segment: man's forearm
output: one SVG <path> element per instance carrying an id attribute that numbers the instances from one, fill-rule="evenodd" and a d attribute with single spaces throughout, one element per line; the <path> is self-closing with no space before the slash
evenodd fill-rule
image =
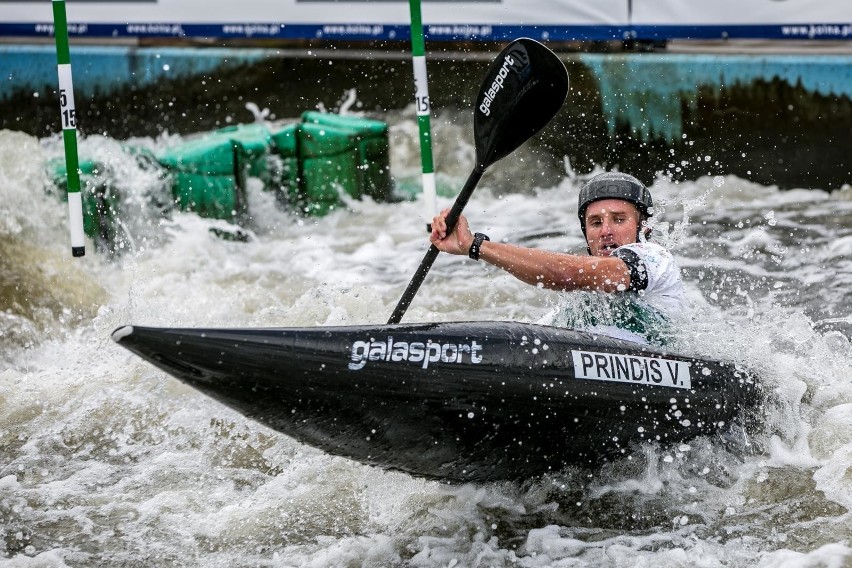
<path id="1" fill-rule="evenodd" d="M 607 292 L 613 292 L 627 289 L 630 283 L 629 270 L 623 261 L 614 257 L 588 257 L 527 248 L 505 243 L 489 241 L 482 243 L 480 250 L 480 259 L 500 268 L 527 283 L 542 286 L 549 289 L 568 291 L 573 290 L 597 290 Z"/>

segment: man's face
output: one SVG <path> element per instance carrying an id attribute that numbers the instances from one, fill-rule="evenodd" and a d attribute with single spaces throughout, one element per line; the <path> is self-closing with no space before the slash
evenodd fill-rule
<path id="1" fill-rule="evenodd" d="M 587 243 L 593 256 L 610 256 L 615 249 L 624 245 L 636 242 L 641 219 L 638 209 L 631 203 L 617 199 L 606 199 L 604 200 L 596 201 L 589 205 L 585 212 L 586 232 Z"/>

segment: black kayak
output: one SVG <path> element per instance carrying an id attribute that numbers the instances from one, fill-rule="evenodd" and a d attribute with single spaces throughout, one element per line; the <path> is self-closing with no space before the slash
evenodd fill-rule
<path id="1" fill-rule="evenodd" d="M 750 420 L 762 399 L 755 375 L 733 364 L 677 355 L 658 348 L 568 329 L 516 322 L 458 322 L 332 327 L 263 329 L 185 329 L 124 326 L 112 333 L 116 342 L 182 381 L 251 418 L 311 446 L 367 464 L 449 481 L 487 481 L 530 478 L 571 466 L 593 466 L 619 457 L 645 442 L 673 443 L 719 432 Z"/>

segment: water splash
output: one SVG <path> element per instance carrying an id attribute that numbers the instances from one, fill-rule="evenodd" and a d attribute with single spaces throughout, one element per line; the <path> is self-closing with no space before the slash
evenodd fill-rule
<path id="1" fill-rule="evenodd" d="M 679 328 L 681 347 L 757 369 L 768 395 L 760 429 L 668 447 L 648 445 L 629 457 L 593 471 L 569 469 L 527 482 L 450 486 L 366 467 L 301 446 L 196 393 L 110 343 L 109 333 L 121 324 L 255 326 L 318 325 L 385 321 L 426 248 L 418 201 L 391 204 L 362 201 L 320 219 L 297 219 L 276 208 L 256 186 L 248 195 L 260 205 L 248 242 L 224 241 L 210 232 L 214 222 L 183 212 L 135 234 L 138 246 L 113 262 L 84 261 L 79 288 L 103 288 L 87 317 L 53 321 L 57 331 L 33 336 L 24 344 L 0 338 L 5 360 L 0 371 L 0 496 L 0 550 L 11 563 L 54 566 L 174 563 L 193 566 L 282 565 L 448 566 L 685 565 L 697 559 L 726 566 L 840 565 L 852 558 L 848 468 L 852 465 L 852 383 L 848 363 L 852 346 L 841 325 L 848 319 L 849 258 L 845 244 L 852 233 L 852 200 L 819 192 L 782 192 L 733 177 L 676 183 L 660 178 L 651 189 L 661 206 L 658 231 L 671 244 L 684 271 L 694 316 Z M 502 271 L 460 257 L 440 256 L 405 319 L 413 321 L 537 319 L 559 302 L 559 295 L 522 284 Z M 575 214 L 579 179 L 518 192 L 485 179 L 466 210 L 472 226 L 496 239 L 567 252 L 585 251 Z M 47 250 L 65 237 L 63 208 L 50 196 L 33 193 L 28 217 L 13 213 L 9 233 Z M 0 206 L 20 198 L 13 192 L 30 184 L 31 165 L 6 163 Z M 11 255 L 13 271 L 29 265 L 29 250 Z M 27 142 L 14 137 L 0 148 L 2 157 Z M 36 285 L 51 287 L 47 273 L 32 276 Z M 464 139 L 443 152 L 464 154 Z M 49 267 L 65 278 L 66 268 L 47 259 Z M 132 185 L 142 194 L 147 183 L 143 175 Z M 520 185 L 518 172 L 505 172 L 505 178 Z"/>

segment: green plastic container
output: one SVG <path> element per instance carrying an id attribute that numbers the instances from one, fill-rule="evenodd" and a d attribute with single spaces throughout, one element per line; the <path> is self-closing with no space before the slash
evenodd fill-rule
<path id="1" fill-rule="evenodd" d="M 299 153 L 301 164 L 304 193 L 308 199 L 336 203 L 344 193 L 354 198 L 360 197 L 362 192 L 361 177 L 359 169 L 360 163 L 358 151 L 358 135 L 350 130 L 323 124 L 303 123 L 298 131 Z"/>
<path id="2" fill-rule="evenodd" d="M 172 181 L 175 202 L 181 209 L 194 211 L 203 216 L 240 222 L 247 213 L 245 191 L 247 175 L 260 178 L 267 190 L 274 191 L 279 201 L 303 214 L 322 215 L 340 205 L 345 196 L 358 199 L 365 195 L 381 201 L 392 199 L 389 166 L 388 128 L 384 121 L 314 112 L 302 114 L 300 123 L 286 125 L 275 131 L 262 123 L 228 126 L 161 152 L 158 162 L 167 168 Z"/>
<path id="3" fill-rule="evenodd" d="M 277 197 L 284 206 L 302 215 L 324 215 L 340 204 L 341 191 L 357 197 L 357 174 L 354 147 L 348 132 L 309 124 L 292 124 L 273 134 L 274 147 L 279 163 Z"/>
<path id="4" fill-rule="evenodd" d="M 267 180 L 270 167 L 268 159 L 270 155 L 273 142 L 272 135 L 268 127 L 262 123 L 249 123 L 229 126 L 212 132 L 207 136 L 212 139 L 222 139 L 233 140 L 240 143 L 244 151 L 244 156 L 247 168 L 247 175 Z"/>
<path id="5" fill-rule="evenodd" d="M 272 150 L 276 160 L 272 175 L 273 181 L 269 184 L 274 190 L 278 199 L 282 204 L 298 207 L 300 203 L 304 201 L 301 190 L 299 147 L 298 141 L 300 124 L 294 123 L 285 126 L 271 135 L 272 143 Z"/>
<path id="6" fill-rule="evenodd" d="M 389 163 L 388 125 L 384 122 L 366 118 L 310 111 L 301 114 L 304 125 L 321 125 L 335 128 L 337 132 L 347 132 L 347 143 L 353 143 L 357 158 L 358 166 L 357 174 L 358 196 L 365 194 L 378 201 L 386 201 L 391 197 L 392 185 Z M 339 146 L 330 141 L 335 135 L 330 135 L 328 139 L 335 151 Z"/>
<path id="7" fill-rule="evenodd" d="M 189 140 L 158 155 L 158 160 L 168 171 L 172 184 L 172 190 L 176 205 L 182 210 L 193 211 L 204 217 L 239 221 L 247 214 L 247 204 L 245 194 L 246 174 L 251 162 L 250 154 L 241 143 L 230 137 L 213 135 Z"/>

